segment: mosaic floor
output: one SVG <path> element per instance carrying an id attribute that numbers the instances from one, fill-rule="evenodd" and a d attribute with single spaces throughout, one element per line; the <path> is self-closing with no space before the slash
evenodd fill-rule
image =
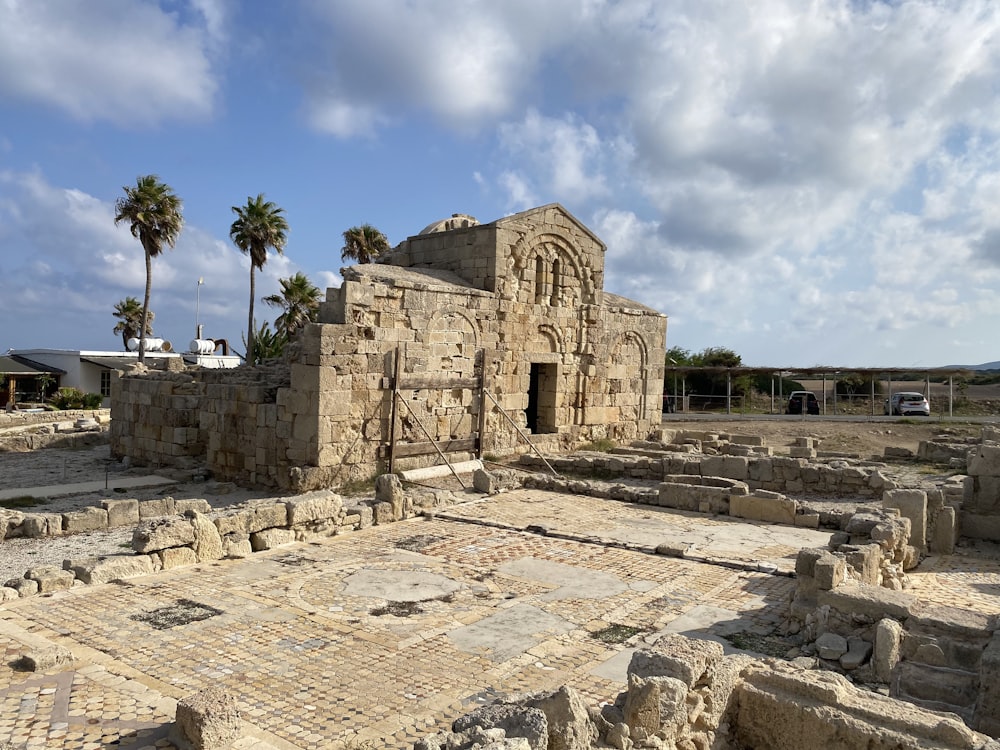
<path id="1" fill-rule="evenodd" d="M 710 633 L 750 632 L 767 637 L 780 629 L 793 578 L 649 554 L 639 550 L 654 541 L 688 533 L 696 548 L 787 569 L 798 547 L 815 544 L 818 532 L 699 519 L 635 505 L 521 490 L 448 510 L 448 518 L 417 519 L 311 543 L 291 545 L 241 561 L 225 561 L 10 603 L 0 609 L 0 645 L 7 655 L 0 670 L 0 742 L 11 739 L 18 748 L 174 748 L 168 736 L 177 700 L 209 686 L 223 686 L 237 698 L 247 728 L 246 747 L 292 750 L 311 748 L 405 748 L 495 695 L 572 684 L 594 703 L 613 700 L 623 686 L 622 646 L 605 635 L 629 625 L 639 637 L 667 629 L 698 628 L 711 613 Z M 72 649 L 76 663 L 44 673 L 22 672 L 11 666 L 20 654 L 51 642 Z M 518 530 L 535 522 L 580 539 L 555 538 Z M 984 583 L 996 588 L 1000 572 Z M 632 538 L 637 550 L 620 546 Z"/>

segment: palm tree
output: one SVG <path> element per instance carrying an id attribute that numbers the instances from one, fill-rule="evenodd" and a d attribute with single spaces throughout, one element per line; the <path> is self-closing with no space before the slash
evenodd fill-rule
<path id="1" fill-rule="evenodd" d="M 146 281 L 141 323 L 138 328 L 139 334 L 138 362 L 144 362 L 146 333 L 150 323 L 149 304 L 151 289 L 152 259 L 161 253 L 165 245 L 173 248 L 183 225 L 182 202 L 165 183 L 160 182 L 156 175 L 138 176 L 135 187 L 124 186 L 125 196 L 118 199 L 115 206 L 115 225 L 127 221 L 133 236 L 139 239 L 145 253 Z"/>
<path id="2" fill-rule="evenodd" d="M 237 216 L 230 229 L 230 236 L 239 249 L 250 256 L 250 297 L 247 342 L 247 365 L 255 365 L 254 326 L 255 269 L 262 269 L 266 262 L 268 248 L 272 248 L 281 255 L 285 246 L 288 223 L 282 215 L 285 211 L 272 202 L 264 200 L 263 194 L 259 194 L 255 199 L 248 197 L 246 206 L 231 208 Z"/>
<path id="3" fill-rule="evenodd" d="M 113 316 L 119 319 L 114 328 L 113 333 L 122 335 L 123 342 L 126 352 L 128 349 L 128 340 L 138 335 L 143 320 L 143 309 L 136 298 L 129 296 L 115 305 Z M 149 309 L 146 319 L 146 328 L 145 332 L 147 336 L 152 336 L 153 332 L 152 324 L 156 314 Z"/>
<path id="4" fill-rule="evenodd" d="M 354 260 L 360 264 L 371 263 L 378 257 L 390 249 L 389 243 L 385 235 L 373 225 L 367 223 L 349 229 L 343 232 L 344 245 L 341 250 L 342 260 Z"/>
<path id="5" fill-rule="evenodd" d="M 279 359 L 283 354 L 289 339 L 283 330 L 279 330 L 272 332 L 266 320 L 252 336 L 252 344 L 248 343 L 247 338 L 243 336 L 243 342 L 247 353 L 246 358 L 248 362 L 252 357 L 255 362 L 263 362 L 270 359 Z"/>
<path id="6" fill-rule="evenodd" d="M 262 300 L 270 305 L 282 308 L 282 312 L 275 321 L 276 329 L 284 331 L 289 338 L 308 322 L 315 321 L 319 309 L 321 292 L 301 271 L 292 276 L 286 279 L 280 279 L 281 293 L 266 297 Z"/>

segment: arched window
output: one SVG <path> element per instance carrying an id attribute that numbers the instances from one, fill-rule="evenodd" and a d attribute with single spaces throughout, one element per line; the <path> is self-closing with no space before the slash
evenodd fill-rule
<path id="1" fill-rule="evenodd" d="M 559 293 L 561 281 L 560 272 L 560 262 L 557 257 L 552 264 L 552 277 L 550 303 L 553 307 L 559 305 Z"/>
<path id="2" fill-rule="evenodd" d="M 545 281 L 546 272 L 545 263 L 542 256 L 536 257 L 535 276 L 535 304 L 544 304 L 546 295 L 546 285 Z"/>

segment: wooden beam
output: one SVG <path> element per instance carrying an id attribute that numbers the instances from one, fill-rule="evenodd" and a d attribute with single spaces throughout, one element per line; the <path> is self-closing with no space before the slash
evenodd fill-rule
<path id="1" fill-rule="evenodd" d="M 412 443 L 395 443 L 392 453 L 394 458 L 434 454 L 439 452 L 443 453 L 452 452 L 470 452 L 475 450 L 477 446 L 478 435 L 470 438 L 456 439 L 445 441 L 432 441 Z M 383 445 L 379 447 L 380 457 L 385 458 L 389 451 L 389 446 Z"/>
<path id="2" fill-rule="evenodd" d="M 430 376 L 405 376 L 397 379 L 395 390 L 418 390 L 422 389 L 433 390 L 463 389 L 467 390 L 479 388 L 480 379 L 475 377 L 457 378 L 450 378 Z M 394 384 L 391 379 L 383 379 L 383 387 L 387 389 L 392 388 Z"/>

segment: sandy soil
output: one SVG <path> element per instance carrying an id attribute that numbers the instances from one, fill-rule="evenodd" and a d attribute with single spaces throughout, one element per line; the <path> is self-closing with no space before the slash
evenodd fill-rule
<path id="1" fill-rule="evenodd" d="M 981 425 L 950 423 L 946 425 L 936 422 L 916 423 L 900 421 L 886 422 L 852 421 L 828 421 L 811 417 L 802 420 L 755 420 L 748 418 L 733 420 L 716 420 L 703 419 L 693 420 L 671 419 L 663 423 L 666 428 L 762 436 L 767 440 L 767 444 L 775 448 L 789 445 L 798 437 L 812 437 L 820 439 L 820 450 L 853 453 L 868 458 L 874 455 L 882 455 L 886 446 L 906 448 L 916 452 L 920 441 L 943 435 L 958 439 L 980 435 Z"/>

